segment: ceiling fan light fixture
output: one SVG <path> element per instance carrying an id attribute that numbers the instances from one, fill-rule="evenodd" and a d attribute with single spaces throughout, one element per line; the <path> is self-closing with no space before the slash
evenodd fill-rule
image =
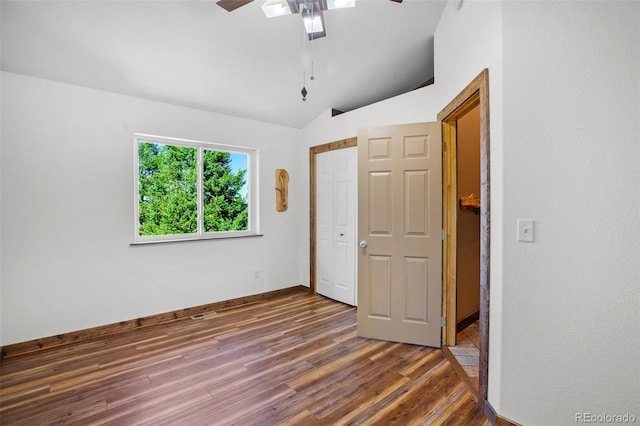
<path id="1" fill-rule="evenodd" d="M 302 17 L 305 28 L 306 34 L 323 33 L 324 31 L 324 23 L 321 14 L 316 12 L 309 9 L 305 9 L 302 13 Z"/>
<path id="2" fill-rule="evenodd" d="M 285 0 L 268 0 L 262 5 L 262 9 L 266 16 L 270 18 L 273 17 L 281 16 L 285 15 L 292 14 L 291 10 L 287 1 Z"/>
<path id="3" fill-rule="evenodd" d="M 330 10 L 335 9 L 348 8 L 355 7 L 355 0 L 326 0 L 327 9 Z"/>
<path id="4" fill-rule="evenodd" d="M 323 24 L 321 19 L 318 15 L 313 17 L 307 17 L 303 18 L 303 20 L 307 34 L 315 33 L 319 32 L 323 32 Z"/>

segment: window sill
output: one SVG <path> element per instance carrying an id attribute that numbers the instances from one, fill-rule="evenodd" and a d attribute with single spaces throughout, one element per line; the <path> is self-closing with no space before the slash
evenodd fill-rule
<path id="1" fill-rule="evenodd" d="M 173 239 L 151 240 L 133 241 L 135 242 L 130 243 L 130 246 L 134 246 L 154 244 L 165 244 L 170 243 L 189 242 L 232 239 L 245 238 L 263 237 L 264 234 L 257 233 L 259 234 L 230 235 L 220 236 L 210 236 L 188 237 L 182 237 Z"/>

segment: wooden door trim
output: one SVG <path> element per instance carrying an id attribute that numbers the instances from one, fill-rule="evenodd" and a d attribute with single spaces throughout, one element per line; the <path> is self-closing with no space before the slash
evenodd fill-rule
<path id="1" fill-rule="evenodd" d="M 357 146 L 357 137 L 350 138 L 310 147 L 309 152 L 310 188 L 309 187 L 310 199 L 310 269 L 309 292 L 315 295 L 317 291 L 316 284 L 316 270 L 317 262 L 316 239 L 316 211 L 317 203 L 316 180 L 316 155 L 323 153 L 340 149 L 348 148 Z"/>
<path id="2" fill-rule="evenodd" d="M 456 330 L 455 301 L 456 219 L 457 202 L 456 197 L 456 120 L 478 105 L 480 109 L 480 163 L 481 206 L 480 219 L 480 271 L 479 372 L 479 387 L 478 392 L 481 404 L 487 400 L 489 340 L 489 300 L 490 278 L 490 188 L 489 79 L 489 69 L 485 69 L 450 102 L 437 116 L 442 123 L 444 149 L 443 156 L 443 220 L 447 236 L 443 244 L 443 316 L 447 319 L 443 332 L 443 345 L 455 345 Z"/>

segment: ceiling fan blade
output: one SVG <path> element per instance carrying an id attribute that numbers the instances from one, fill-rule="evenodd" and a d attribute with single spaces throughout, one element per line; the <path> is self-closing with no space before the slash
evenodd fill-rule
<path id="1" fill-rule="evenodd" d="M 403 0 L 390 0 L 398 3 L 402 3 Z"/>
<path id="2" fill-rule="evenodd" d="M 254 0 L 219 0 L 216 4 L 223 8 L 229 12 L 231 12 L 240 7 L 252 2 Z"/>

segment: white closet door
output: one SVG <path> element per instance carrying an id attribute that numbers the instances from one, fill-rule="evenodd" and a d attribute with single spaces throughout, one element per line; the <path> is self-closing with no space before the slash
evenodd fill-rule
<path id="1" fill-rule="evenodd" d="M 356 305 L 356 252 L 357 160 L 357 147 L 352 147 L 318 154 L 316 158 L 316 191 L 317 195 L 316 214 L 317 234 L 316 238 L 317 256 L 316 280 L 318 293 L 344 303 Z"/>

